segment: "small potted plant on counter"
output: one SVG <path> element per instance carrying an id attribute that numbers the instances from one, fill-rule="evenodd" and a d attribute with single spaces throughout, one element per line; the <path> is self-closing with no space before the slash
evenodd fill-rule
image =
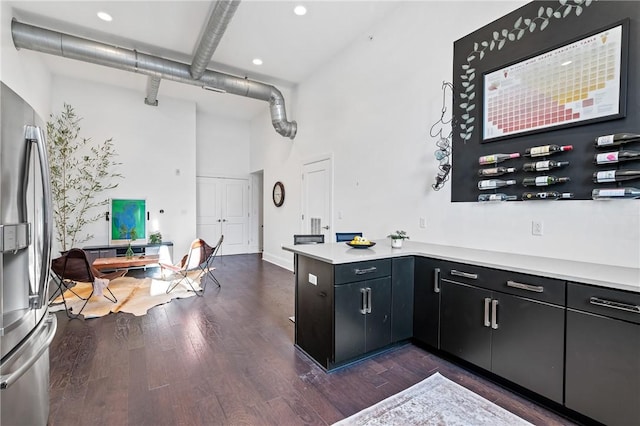
<path id="1" fill-rule="evenodd" d="M 409 237 L 404 230 L 398 230 L 393 233 L 388 235 L 389 238 L 391 238 L 391 247 L 394 248 L 401 248 L 403 243 L 404 238 L 405 239 L 409 239 Z"/>

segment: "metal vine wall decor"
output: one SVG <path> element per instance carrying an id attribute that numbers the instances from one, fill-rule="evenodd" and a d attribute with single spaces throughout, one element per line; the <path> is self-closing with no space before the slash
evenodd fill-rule
<path id="1" fill-rule="evenodd" d="M 453 134 L 453 126 L 448 126 L 452 123 L 453 117 L 445 121 L 445 116 L 447 111 L 446 102 L 446 92 L 447 88 L 453 93 L 453 87 L 452 83 L 442 81 L 442 106 L 440 119 L 431 126 L 430 132 L 430 136 L 437 139 L 436 143 L 437 149 L 434 153 L 435 157 L 439 162 L 438 168 L 439 170 L 435 178 L 435 183 L 431 186 L 436 191 L 441 189 L 449 178 L 449 174 L 452 167 L 449 160 L 451 153 L 451 141 Z M 445 135 L 446 129 L 450 127 L 446 137 Z"/>
<path id="2" fill-rule="evenodd" d="M 542 6 L 538 9 L 537 16 L 533 18 L 527 18 L 519 17 L 515 22 L 512 29 L 503 29 L 499 31 L 493 31 L 492 39 L 488 41 L 474 42 L 473 49 L 466 58 L 466 63 L 462 65 L 461 83 L 462 87 L 459 95 L 461 102 L 459 106 L 464 112 L 460 117 L 461 139 L 466 143 L 473 135 L 475 117 L 470 114 L 476 107 L 475 100 L 476 96 L 475 87 L 476 70 L 472 65 L 473 61 L 483 59 L 488 51 L 497 51 L 502 49 L 507 41 L 512 42 L 520 40 L 526 33 L 527 29 L 531 34 L 537 29 L 543 31 L 548 26 L 552 19 L 563 19 L 570 15 L 572 11 L 578 16 L 596 0 L 558 0 L 559 5 L 555 8 Z"/>

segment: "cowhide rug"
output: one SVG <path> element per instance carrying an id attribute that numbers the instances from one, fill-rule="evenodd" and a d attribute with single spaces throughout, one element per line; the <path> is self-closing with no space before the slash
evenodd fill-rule
<path id="1" fill-rule="evenodd" d="M 110 281 L 108 288 L 112 291 L 118 301 L 114 303 L 101 295 L 93 295 L 81 313 L 86 318 L 94 318 L 103 316 L 110 313 L 127 312 L 137 316 L 145 315 L 152 307 L 170 302 L 173 298 L 188 298 L 196 295 L 186 283 L 181 283 L 167 295 L 167 289 L 173 282 L 150 278 L 138 279 L 124 276 Z M 68 290 L 63 294 L 72 314 L 78 313 L 85 302 Z M 73 287 L 73 291 L 85 299 L 91 292 L 92 284 L 82 282 Z M 51 302 L 50 311 L 64 310 L 63 297 L 59 296 Z M 200 289 L 197 280 L 193 287 Z M 103 292 L 110 296 L 107 290 Z"/>

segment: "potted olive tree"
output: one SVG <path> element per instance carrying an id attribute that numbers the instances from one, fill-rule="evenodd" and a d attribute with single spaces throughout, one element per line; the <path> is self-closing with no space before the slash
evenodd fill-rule
<path id="1" fill-rule="evenodd" d="M 403 243 L 404 238 L 405 239 L 409 239 L 409 237 L 404 230 L 398 230 L 393 233 L 388 235 L 389 238 L 391 238 L 391 247 L 394 248 L 401 248 Z"/>
<path id="2" fill-rule="evenodd" d="M 103 217 L 103 212 L 96 212 L 96 207 L 106 205 L 109 199 L 101 194 L 118 186 L 112 181 L 123 176 L 112 169 L 119 164 L 113 160 L 117 154 L 111 138 L 101 143 L 93 143 L 90 138 L 79 137 L 81 118 L 77 116 L 72 106 L 65 103 L 63 109 L 58 115 L 51 114 L 50 119 L 47 123 L 47 151 L 50 168 L 51 186 L 56 240 L 60 245 L 59 249 L 64 252 L 90 239 L 94 236 L 83 231 L 85 227 Z"/>

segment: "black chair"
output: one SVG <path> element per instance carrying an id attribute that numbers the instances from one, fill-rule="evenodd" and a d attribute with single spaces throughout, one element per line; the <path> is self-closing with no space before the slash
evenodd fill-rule
<path id="1" fill-rule="evenodd" d="M 160 263 L 163 279 L 165 276 L 165 270 L 171 271 L 170 279 L 173 281 L 166 290 L 167 295 L 181 283 L 187 283 L 196 294 L 198 296 L 202 296 L 205 290 L 206 282 L 204 278 L 208 276 L 215 282 L 218 287 L 222 287 L 213 273 L 216 267 L 211 266 L 223 242 L 224 237 L 222 234 L 215 246 L 211 247 L 203 239 L 196 239 L 192 243 L 188 254 L 184 256 L 178 265 L 172 265 Z M 200 281 L 200 290 L 195 289 L 193 283 L 198 280 Z M 187 276 L 191 272 L 195 272 L 195 276 L 191 277 Z"/>
<path id="2" fill-rule="evenodd" d="M 85 307 L 95 291 L 95 282 L 96 278 L 111 280 L 124 276 L 128 270 L 121 270 L 108 273 L 103 273 L 94 268 L 89 262 L 86 254 L 83 249 L 73 248 L 61 256 L 52 260 L 51 269 L 54 274 L 55 280 L 58 287 L 49 300 L 53 300 L 59 291 L 62 298 L 67 316 L 71 318 L 77 318 Z M 81 300 L 85 302 L 76 314 L 71 313 L 64 294 L 67 289 Z M 91 292 L 86 298 L 76 293 L 73 289 L 78 282 L 92 283 Z M 108 286 L 105 289 L 109 295 L 105 293 L 102 295 L 111 302 L 116 303 L 117 299 Z"/>
<path id="3" fill-rule="evenodd" d="M 294 245 L 305 244 L 317 244 L 324 243 L 324 234 L 296 234 L 293 236 L 294 240 Z"/>
<path id="4" fill-rule="evenodd" d="M 364 233 L 360 232 L 342 233 L 337 232 L 336 235 L 336 242 L 341 242 L 352 241 L 354 237 L 358 236 L 362 237 Z"/>

